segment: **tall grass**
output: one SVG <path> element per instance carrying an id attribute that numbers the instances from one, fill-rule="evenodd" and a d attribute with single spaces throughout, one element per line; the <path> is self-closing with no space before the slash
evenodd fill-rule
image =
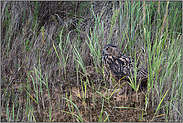
<path id="1" fill-rule="evenodd" d="M 161 121 L 160 116 L 165 121 L 181 121 L 182 115 L 181 109 L 182 101 L 182 62 L 181 64 L 182 56 L 181 44 L 182 36 L 182 2 L 159 2 L 154 1 L 148 2 L 135 1 L 92 2 L 12 2 L 2 2 L 1 35 L 2 39 L 1 48 L 1 77 L 2 83 L 1 87 L 2 117 L 3 121 L 27 121 L 31 122 L 42 121 L 70 121 L 69 116 L 74 121 L 82 122 L 95 121 L 101 122 L 112 121 L 120 121 L 117 117 L 113 120 L 109 117 L 115 112 L 109 112 L 110 108 L 117 110 L 126 109 L 140 110 L 139 108 L 118 106 L 113 106 L 113 97 L 124 84 L 118 86 L 114 83 L 114 88 L 112 91 L 107 88 L 108 82 L 103 74 L 104 71 L 101 65 L 101 50 L 107 44 L 112 43 L 118 46 L 124 55 L 134 57 L 136 62 L 140 59 L 148 71 L 148 83 L 147 90 L 145 94 L 145 106 L 140 108 L 141 113 L 139 121 L 143 121 L 146 115 L 152 115 L 147 111 L 152 108 L 155 109 L 151 118 L 145 119 L 147 121 Z M 136 78 L 128 84 L 137 92 L 139 88 Z M 88 76 L 87 67 L 94 67 L 94 78 Z M 46 18 L 43 22 L 42 18 Z M 92 115 L 94 111 L 96 115 Z"/>

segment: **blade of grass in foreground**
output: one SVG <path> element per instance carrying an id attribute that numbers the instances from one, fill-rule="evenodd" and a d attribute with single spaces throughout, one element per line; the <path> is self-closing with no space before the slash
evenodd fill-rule
<path id="1" fill-rule="evenodd" d="M 61 97 L 64 99 L 68 101 L 73 105 L 75 105 L 73 106 L 77 109 L 78 115 L 74 114 L 70 112 L 71 113 L 64 111 L 62 112 L 64 112 L 75 115 L 79 120 L 81 122 L 83 122 L 83 119 L 80 113 L 80 111 L 76 105 L 70 100 L 64 97 Z M 67 94 L 66 93 L 66 95 L 67 95 Z"/>
<path id="2" fill-rule="evenodd" d="M 166 96 L 170 88 L 166 91 L 166 92 L 158 105 L 158 106 L 154 114 L 154 117 L 152 118 L 152 122 L 153 120 L 154 119 L 157 112 L 160 108 L 161 104 Z"/>
<path id="3" fill-rule="evenodd" d="M 103 98 L 101 111 L 98 122 L 104 122 L 108 119 L 109 122 L 109 118 L 107 113 L 108 112 L 104 111 L 103 106 L 104 108 L 104 100 Z M 102 117 L 102 116 L 104 112 L 106 112 L 105 113 L 107 117 L 106 117 L 104 121 Z"/>

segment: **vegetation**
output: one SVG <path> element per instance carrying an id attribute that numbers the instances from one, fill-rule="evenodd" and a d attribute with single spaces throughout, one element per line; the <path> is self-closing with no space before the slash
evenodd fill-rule
<path id="1" fill-rule="evenodd" d="M 182 107 L 182 52 L 181 48 L 182 32 L 182 2 L 176 1 L 167 2 L 163 1 L 156 1 L 150 2 L 140 1 L 134 1 L 88 2 L 66 2 L 61 1 L 53 2 L 7 1 L 1 2 L 1 105 L 1 121 L 4 122 L 44 122 L 89 122 L 104 122 L 139 121 L 181 121 L 183 116 L 181 111 Z M 113 91 L 107 88 L 108 82 L 103 75 L 103 68 L 101 65 L 101 50 L 108 42 L 117 45 L 125 55 L 128 55 L 136 58 L 136 54 L 140 54 L 139 58 L 147 69 L 149 74 L 147 90 L 142 92 L 138 92 L 138 88 L 129 94 L 120 95 L 118 91 L 125 86 L 128 82 L 118 85 L 114 85 Z M 135 80 L 132 80 L 130 86 L 135 88 L 134 84 Z"/>

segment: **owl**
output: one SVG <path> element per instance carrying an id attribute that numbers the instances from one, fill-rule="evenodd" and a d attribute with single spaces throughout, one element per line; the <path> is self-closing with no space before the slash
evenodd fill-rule
<path id="1" fill-rule="evenodd" d="M 135 66 L 137 71 L 136 78 L 137 82 L 144 81 L 142 82 L 146 81 L 147 83 L 147 78 L 148 74 L 147 71 L 140 62 L 141 61 L 136 61 L 136 65 L 135 63 L 135 59 L 131 57 L 123 55 L 117 46 L 112 44 L 109 44 L 105 46 L 103 50 L 102 48 L 102 64 L 104 67 L 104 75 L 107 76 L 113 75 L 111 76 L 116 80 L 124 79 L 125 80 L 129 80 L 130 77 L 132 81 L 133 79 L 134 81 L 134 76 Z"/>

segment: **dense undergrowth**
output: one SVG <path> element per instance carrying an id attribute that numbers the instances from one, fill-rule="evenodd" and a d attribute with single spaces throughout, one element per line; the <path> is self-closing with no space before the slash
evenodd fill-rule
<path id="1" fill-rule="evenodd" d="M 40 121 L 74 122 L 78 121 L 85 122 L 98 122 L 143 121 L 181 121 L 182 119 L 182 66 L 182 52 L 181 48 L 182 32 L 182 2 L 142 2 L 135 1 L 131 2 L 127 1 L 99 2 L 37 2 L 17 2 L 3 1 L 1 4 L 1 103 L 1 121 L 18 121 L 27 122 Z M 143 63 L 148 71 L 148 83 L 147 90 L 143 92 L 132 92 L 123 96 L 118 95 L 118 91 L 123 85 L 118 86 L 112 91 L 106 88 L 108 82 L 103 76 L 103 68 L 101 65 L 101 50 L 105 45 L 110 43 L 117 45 L 125 55 L 135 57 L 135 54 L 140 54 L 140 59 Z"/>

